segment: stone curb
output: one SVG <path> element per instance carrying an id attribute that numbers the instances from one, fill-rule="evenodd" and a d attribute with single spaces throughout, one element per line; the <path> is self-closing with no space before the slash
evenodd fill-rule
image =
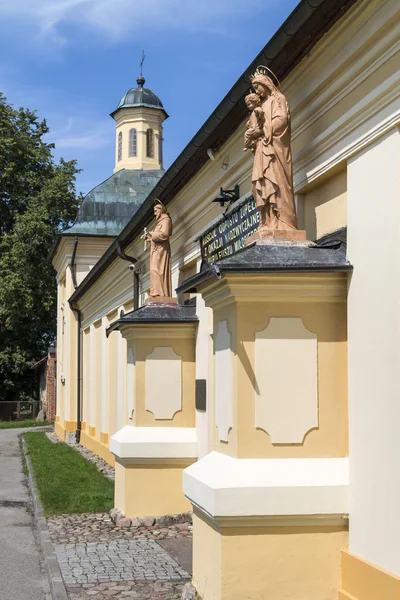
<path id="1" fill-rule="evenodd" d="M 50 589 L 52 600 L 68 600 L 68 595 L 62 577 L 56 554 L 53 545 L 51 541 L 46 519 L 43 515 L 43 511 L 33 476 L 33 471 L 29 456 L 27 452 L 26 443 L 22 434 L 22 448 L 28 471 L 28 481 L 33 503 L 35 524 L 38 532 L 45 563 Z"/>

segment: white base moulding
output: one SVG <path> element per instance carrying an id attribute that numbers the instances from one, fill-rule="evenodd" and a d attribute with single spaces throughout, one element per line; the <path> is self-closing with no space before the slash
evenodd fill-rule
<path id="1" fill-rule="evenodd" d="M 165 427 L 136 427 L 127 425 L 113 435 L 110 439 L 110 450 L 119 460 L 138 459 L 166 458 L 171 459 L 196 459 L 198 455 L 197 452 L 197 436 L 195 428 Z"/>
<path id="2" fill-rule="evenodd" d="M 216 452 L 211 453 L 185 469 L 183 473 L 183 490 L 185 495 L 192 504 L 213 519 L 261 518 L 298 517 L 302 520 L 306 517 L 321 518 L 348 518 L 349 458 L 310 458 L 250 459 L 236 458 Z"/>

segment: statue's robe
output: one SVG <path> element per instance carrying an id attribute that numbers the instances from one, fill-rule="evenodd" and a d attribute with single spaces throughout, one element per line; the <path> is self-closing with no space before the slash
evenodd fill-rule
<path id="1" fill-rule="evenodd" d="M 290 146 L 291 133 L 289 108 L 285 96 L 276 90 L 264 100 L 262 107 L 265 117 L 263 129 L 263 136 L 258 139 L 255 149 L 252 177 L 252 187 L 253 195 L 258 207 L 269 206 L 273 209 L 278 219 L 277 229 L 297 229 L 297 220 L 294 199 L 292 161 Z"/>
<path id="2" fill-rule="evenodd" d="M 150 260 L 150 297 L 156 297 L 158 296 L 167 297 L 172 297 L 171 262 L 171 252 L 169 239 L 172 233 L 172 225 L 171 220 L 168 214 L 163 213 L 160 217 L 154 229 L 151 233 Z"/>

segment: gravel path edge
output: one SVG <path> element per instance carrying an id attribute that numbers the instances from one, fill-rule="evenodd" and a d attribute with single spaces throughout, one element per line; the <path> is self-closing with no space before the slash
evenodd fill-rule
<path id="1" fill-rule="evenodd" d="M 34 516 L 34 520 L 37 530 L 41 548 L 43 554 L 50 590 L 52 600 L 68 600 L 68 595 L 62 577 L 61 571 L 58 562 L 57 557 L 50 535 L 46 520 L 43 514 L 43 510 L 34 480 L 32 465 L 27 450 L 25 440 L 22 433 L 21 438 L 22 442 L 21 446 L 28 473 L 27 478 L 30 492 L 32 499 Z"/>

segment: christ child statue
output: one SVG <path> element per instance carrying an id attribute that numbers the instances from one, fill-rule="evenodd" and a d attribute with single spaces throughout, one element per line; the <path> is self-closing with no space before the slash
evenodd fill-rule
<path id="1" fill-rule="evenodd" d="M 251 112 L 248 120 L 246 124 L 246 129 L 244 137 L 244 151 L 249 149 L 255 152 L 258 140 L 263 136 L 263 130 L 265 115 L 261 107 L 261 99 L 259 95 L 255 93 L 250 93 L 245 98 L 245 102 L 247 107 Z"/>

